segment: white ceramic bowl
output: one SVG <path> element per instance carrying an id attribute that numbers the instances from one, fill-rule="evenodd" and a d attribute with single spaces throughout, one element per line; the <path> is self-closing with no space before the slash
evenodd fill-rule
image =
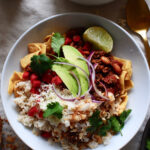
<path id="1" fill-rule="evenodd" d="M 3 105 L 5 112 L 9 122 L 13 129 L 16 133 L 27 145 L 33 149 L 38 150 L 44 149 L 45 150 L 58 150 L 62 148 L 57 145 L 51 145 L 45 140 L 40 137 L 34 135 L 31 130 L 25 127 L 17 121 L 18 112 L 16 110 L 14 102 L 13 103 L 14 96 L 9 96 L 7 92 L 9 78 L 15 70 L 20 72 L 20 66 L 19 64 L 20 58 L 24 57 L 27 53 L 27 44 L 30 42 L 42 42 L 44 37 L 52 32 L 58 31 L 62 33 L 66 31 L 71 28 L 80 27 L 86 27 L 96 25 L 104 27 L 111 35 L 114 41 L 113 54 L 116 56 L 131 60 L 133 65 L 133 76 L 134 88 L 130 91 L 129 95 L 129 99 L 127 107 L 132 109 L 132 113 L 124 127 L 122 131 L 123 137 L 119 134 L 112 137 L 110 144 L 106 146 L 101 145 L 95 149 L 98 150 L 115 150 L 119 149 L 128 143 L 133 137 L 137 132 L 142 124 L 146 115 L 150 101 L 149 99 L 150 97 L 150 82 L 149 69 L 145 58 L 141 50 L 133 39 L 126 31 L 116 24 L 111 21 L 101 17 L 89 14 L 77 13 L 70 13 L 66 14 L 62 14 L 53 16 L 39 22 L 26 31 L 16 42 L 11 49 L 4 64 L 1 81 L 1 93 Z"/>
<path id="2" fill-rule="evenodd" d="M 115 0 L 69 0 L 71 1 L 79 4 L 86 5 L 99 5 L 108 3 L 113 1 Z"/>

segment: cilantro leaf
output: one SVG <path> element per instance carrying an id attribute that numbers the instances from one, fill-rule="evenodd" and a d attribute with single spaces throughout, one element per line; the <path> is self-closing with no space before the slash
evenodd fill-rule
<path id="1" fill-rule="evenodd" d="M 43 116 L 44 118 L 48 117 L 52 115 L 55 116 L 60 119 L 62 118 L 62 114 L 63 108 L 58 102 L 54 102 L 47 105 L 47 110 L 44 111 Z"/>
<path id="2" fill-rule="evenodd" d="M 63 44 L 64 44 L 65 40 L 64 36 L 63 36 L 59 33 L 58 32 L 54 33 L 54 35 L 52 36 L 51 47 L 53 48 L 54 52 L 55 52 L 59 55 L 57 56 L 60 56 L 60 49 Z"/>
<path id="3" fill-rule="evenodd" d="M 113 131 L 117 133 L 120 132 L 121 128 L 121 125 L 115 116 L 114 116 L 110 118 L 112 129 Z"/>
<path id="4" fill-rule="evenodd" d="M 87 132 L 94 133 L 97 129 L 97 127 L 96 126 L 92 126 L 87 128 Z"/>
<path id="5" fill-rule="evenodd" d="M 127 109 L 129 110 L 126 110 L 123 112 L 122 113 L 119 117 L 119 121 L 121 125 L 122 128 L 124 125 L 124 123 L 127 118 L 131 112 L 131 109 Z"/>
<path id="6" fill-rule="evenodd" d="M 43 54 L 39 55 L 34 55 L 31 59 L 31 65 L 30 65 L 33 72 L 34 72 L 38 75 L 42 75 L 44 73 L 49 69 L 51 68 L 52 60 L 50 58 Z"/>
<path id="7" fill-rule="evenodd" d="M 109 119 L 106 124 L 100 128 L 98 134 L 102 136 L 106 136 L 107 132 L 111 129 L 111 121 Z"/>
<path id="8" fill-rule="evenodd" d="M 150 139 L 147 139 L 146 144 L 146 146 L 147 150 L 150 150 Z"/>
<path id="9" fill-rule="evenodd" d="M 118 116 L 114 116 L 110 118 L 111 123 L 112 127 L 112 130 L 117 133 L 121 131 L 121 130 L 124 126 L 124 123 L 127 118 L 131 112 L 131 109 L 127 110 L 126 110 L 121 113 L 121 115 L 117 117 Z"/>
<path id="10" fill-rule="evenodd" d="M 103 120 L 102 122 L 101 118 L 99 118 L 99 115 L 100 113 L 97 109 L 93 114 L 89 119 L 89 120 L 91 127 L 87 128 L 87 131 L 92 133 L 96 131 L 99 127 L 99 126 L 103 124 Z"/>
<path id="11" fill-rule="evenodd" d="M 104 123 L 103 122 L 100 117 L 99 114 L 100 112 L 98 110 L 94 112 L 92 116 L 89 119 L 90 125 L 91 125 L 88 129 L 87 127 L 87 132 L 89 132 L 97 134 L 101 136 L 106 136 L 107 132 L 111 130 L 115 132 L 116 133 L 120 132 L 122 135 L 121 130 L 123 128 L 124 124 L 125 121 L 131 112 L 130 108 L 129 110 L 125 110 L 120 116 L 113 116 Z"/>
<path id="12" fill-rule="evenodd" d="M 99 126 L 103 123 L 101 119 L 100 117 L 99 119 L 99 115 L 100 113 L 97 109 L 89 119 L 90 124 L 94 126 Z"/>

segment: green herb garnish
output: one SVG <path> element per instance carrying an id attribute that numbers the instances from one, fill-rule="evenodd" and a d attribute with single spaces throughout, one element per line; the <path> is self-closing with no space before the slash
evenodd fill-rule
<path id="1" fill-rule="evenodd" d="M 121 126 L 117 118 L 117 117 L 114 116 L 110 118 L 111 124 L 111 129 L 116 133 L 120 132 L 121 128 Z"/>
<path id="2" fill-rule="evenodd" d="M 101 119 L 100 117 L 99 119 L 100 111 L 96 110 L 93 114 L 89 119 L 90 124 L 96 126 L 98 126 L 102 124 L 103 123 Z"/>
<path id="3" fill-rule="evenodd" d="M 146 144 L 146 146 L 147 150 L 150 150 L 150 139 L 147 139 Z"/>
<path id="4" fill-rule="evenodd" d="M 130 108 L 129 110 L 125 110 L 120 116 L 113 116 L 104 123 L 101 119 L 99 115 L 100 112 L 98 110 L 95 112 L 93 114 L 89 119 L 90 125 L 92 125 L 88 128 L 87 129 L 88 132 L 94 133 L 102 136 L 106 136 L 107 132 L 111 130 L 116 133 L 121 132 L 122 127 L 123 129 L 124 123 L 125 121 L 131 112 Z"/>
<path id="5" fill-rule="evenodd" d="M 125 121 L 131 112 L 131 109 L 127 109 L 129 110 L 125 110 L 119 117 L 119 121 L 121 125 L 121 128 L 123 128 L 124 124 Z"/>
<path id="6" fill-rule="evenodd" d="M 98 127 L 103 124 L 103 123 L 100 117 L 99 116 L 100 113 L 97 109 L 97 111 L 93 113 L 93 114 L 89 119 L 89 120 L 91 127 L 87 128 L 87 131 L 92 133 L 96 131 L 98 129 L 96 128 L 100 128 Z"/>
<path id="7" fill-rule="evenodd" d="M 63 108 L 58 102 L 55 102 L 51 103 L 47 105 L 47 109 L 44 111 L 43 116 L 44 118 L 48 117 L 52 115 L 60 119 L 62 118 L 62 114 Z"/>
<path id="8" fill-rule="evenodd" d="M 52 64 L 52 60 L 50 58 L 43 54 L 39 55 L 34 55 L 31 59 L 31 65 L 30 65 L 33 72 L 37 74 L 38 75 L 42 75 L 44 73 L 49 69 L 50 69 Z"/>
<path id="9" fill-rule="evenodd" d="M 121 132 L 121 130 L 124 126 L 124 123 L 127 118 L 131 112 L 131 109 L 130 109 L 123 111 L 120 116 L 114 116 L 110 118 L 111 123 L 112 127 L 112 130 L 116 133 Z"/>
<path id="10" fill-rule="evenodd" d="M 109 119 L 106 124 L 101 127 L 98 132 L 98 135 L 105 136 L 106 136 L 107 132 L 111 129 L 111 123 Z"/>
<path id="11" fill-rule="evenodd" d="M 53 49 L 53 51 L 57 53 L 59 57 L 60 55 L 60 49 L 63 44 L 64 44 L 65 40 L 64 36 L 63 36 L 59 33 L 58 32 L 54 33 L 54 35 L 52 37 L 51 46 Z"/>

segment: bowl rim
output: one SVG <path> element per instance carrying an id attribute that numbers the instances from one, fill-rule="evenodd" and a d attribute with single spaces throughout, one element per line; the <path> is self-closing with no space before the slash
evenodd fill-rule
<path id="1" fill-rule="evenodd" d="M 148 84 L 150 89 L 150 76 L 149 67 L 145 56 L 144 53 L 135 40 L 127 31 L 116 23 L 110 20 L 98 15 L 89 13 L 75 12 L 69 12 L 67 13 L 62 13 L 54 15 L 51 16 L 41 20 L 30 27 L 24 32 L 21 35 L 16 41 L 11 48 L 5 60 L 2 71 L 1 80 L 1 95 L 2 103 L 4 110 L 6 116 L 10 125 L 15 133 L 26 145 L 32 149 L 32 147 L 27 142 L 23 140 L 21 136 L 16 132 L 15 127 L 9 120 L 9 114 L 5 109 L 4 98 L 2 90 L 3 84 L 2 80 L 4 77 L 4 75 L 6 68 L 7 63 L 11 55 L 18 44 L 26 34 L 36 27 L 45 22 L 54 18 L 60 17 L 63 16 L 67 16 L 71 15 L 74 16 L 79 15 L 86 16 L 97 17 L 112 24 L 124 32 L 136 46 L 139 51 L 140 54 L 144 61 L 145 65 L 146 68 L 145 68 L 148 74 Z M 130 136 L 126 142 L 120 147 L 120 149 L 122 148 L 130 142 L 132 138 L 136 135 L 140 128 L 132 135 L 134 136 Z M 145 117 L 141 121 L 140 127 L 141 127 L 147 115 L 148 109 L 150 105 L 150 101 L 149 104 L 146 109 L 146 113 Z M 150 99 L 150 94 L 149 92 L 147 97 Z"/>

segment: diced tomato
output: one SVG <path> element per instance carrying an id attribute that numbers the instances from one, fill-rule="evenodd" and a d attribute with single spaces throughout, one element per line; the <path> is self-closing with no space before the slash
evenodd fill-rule
<path id="1" fill-rule="evenodd" d="M 32 87 L 30 91 L 32 94 L 39 94 L 39 92 L 37 88 Z"/>
<path id="2" fill-rule="evenodd" d="M 91 44 L 88 42 L 86 42 L 83 47 L 82 49 L 85 51 L 89 51 L 91 48 Z"/>
<path id="3" fill-rule="evenodd" d="M 79 42 L 81 39 L 82 38 L 78 35 L 74 35 L 73 38 L 74 43 L 75 42 Z"/>
<path id="4" fill-rule="evenodd" d="M 70 37 L 66 37 L 65 42 L 65 43 L 63 44 L 68 45 L 72 42 L 72 39 Z"/>
<path id="5" fill-rule="evenodd" d="M 88 51 L 79 50 L 82 55 L 89 55 L 91 53 Z"/>
<path id="6" fill-rule="evenodd" d="M 51 83 L 52 77 L 53 77 L 53 73 L 49 70 L 45 73 L 44 74 L 42 77 L 42 81 L 47 83 Z"/>
<path id="7" fill-rule="evenodd" d="M 27 71 L 26 70 L 23 74 L 23 79 L 27 80 L 28 78 L 29 80 L 30 75 L 31 74 Z"/>
<path id="8" fill-rule="evenodd" d="M 35 88 L 39 88 L 41 85 L 41 81 L 39 80 L 33 80 L 32 83 L 32 87 Z"/>
<path id="9" fill-rule="evenodd" d="M 33 80 L 37 80 L 38 78 L 39 77 L 35 74 L 32 74 L 30 77 L 31 83 Z"/>
<path id="10" fill-rule="evenodd" d="M 85 56 L 86 55 L 89 55 L 90 53 L 90 51 L 84 51 Z"/>
<path id="11" fill-rule="evenodd" d="M 55 85 L 59 85 L 63 82 L 62 81 L 59 76 L 54 76 L 56 77 L 53 77 L 51 82 L 55 84 Z"/>
<path id="12" fill-rule="evenodd" d="M 40 119 L 41 118 L 42 120 L 43 116 L 43 111 L 40 111 L 38 115 Z"/>
<path id="13" fill-rule="evenodd" d="M 82 55 L 84 55 L 84 51 L 80 50 L 79 50 Z"/>
<path id="14" fill-rule="evenodd" d="M 40 100 L 36 100 L 36 102 L 40 102 Z"/>
<path id="15" fill-rule="evenodd" d="M 41 134 L 42 137 L 47 139 L 51 137 L 51 133 L 43 131 Z"/>
<path id="16" fill-rule="evenodd" d="M 32 117 L 37 113 L 38 113 L 38 109 L 37 106 L 33 106 L 33 108 L 32 106 L 28 112 L 28 115 Z"/>
<path id="17" fill-rule="evenodd" d="M 113 93 L 114 94 L 115 93 L 115 89 L 113 88 L 107 88 L 107 91 Z"/>
<path id="18" fill-rule="evenodd" d="M 57 75 L 56 72 L 52 71 L 52 75 L 55 76 Z"/>

